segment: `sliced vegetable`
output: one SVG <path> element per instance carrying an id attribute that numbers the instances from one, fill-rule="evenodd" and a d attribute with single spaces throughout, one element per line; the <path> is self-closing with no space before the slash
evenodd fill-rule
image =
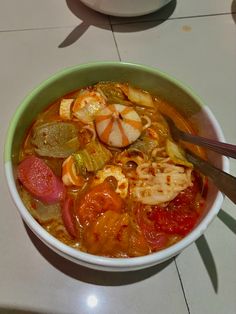
<path id="1" fill-rule="evenodd" d="M 154 106 L 153 100 L 151 96 L 148 92 L 129 86 L 127 92 L 127 96 L 130 101 L 138 105 L 149 108 L 153 108 Z"/>
<path id="2" fill-rule="evenodd" d="M 144 134 L 131 145 L 130 146 L 128 150 L 132 150 L 134 149 L 139 150 L 144 153 L 149 154 L 150 154 L 152 150 L 158 146 L 158 142 L 157 140 L 145 135 L 146 134 Z"/>
<path id="3" fill-rule="evenodd" d="M 84 123 L 91 123 L 94 119 L 95 115 L 102 109 L 104 108 L 106 104 L 106 100 L 102 94 L 96 91 L 83 90 L 76 99 L 72 108 L 73 114 L 77 119 Z"/>
<path id="4" fill-rule="evenodd" d="M 43 156 L 58 158 L 65 158 L 78 150 L 80 145 L 77 135 L 78 135 L 78 130 L 76 126 L 72 123 L 68 122 L 55 121 L 53 122 L 45 123 L 41 125 L 37 126 L 33 129 L 33 134 L 31 142 L 35 147 L 36 145 L 35 151 L 38 155 Z"/>
<path id="5" fill-rule="evenodd" d="M 74 101 L 74 99 L 62 99 L 61 103 L 60 104 L 59 113 L 61 118 L 65 120 L 71 120 L 72 117 L 71 106 Z"/>
<path id="6" fill-rule="evenodd" d="M 22 189 L 20 192 L 21 197 L 24 204 L 28 209 L 31 214 L 38 222 L 42 224 L 51 223 L 52 221 L 56 221 L 60 219 L 60 211 L 61 213 L 60 204 L 58 203 L 56 204 L 46 205 L 41 202 L 37 200 L 32 198 L 31 194 L 26 190 Z"/>
<path id="7" fill-rule="evenodd" d="M 65 192 L 63 184 L 58 177 L 56 177 L 52 171 L 43 160 L 37 157 L 33 156 L 29 156 L 20 163 L 17 169 L 17 176 L 20 181 L 25 188 L 29 191 L 29 193 L 37 199 L 47 204 L 53 204 L 58 202 L 62 200 L 64 196 L 64 192 Z"/>
<path id="8" fill-rule="evenodd" d="M 111 159 L 112 155 L 110 151 L 103 146 L 103 145 L 96 141 L 93 141 L 86 145 L 84 149 L 73 155 L 76 162 L 76 167 L 80 175 L 86 175 L 86 172 L 93 172 L 99 170 Z"/>
<path id="9" fill-rule="evenodd" d="M 63 183 L 67 186 L 75 186 L 82 187 L 85 181 L 83 177 L 82 176 L 77 174 L 76 166 L 76 162 L 75 161 L 74 156 L 70 155 L 63 163 L 62 168 L 62 179 Z"/>
<path id="10" fill-rule="evenodd" d="M 142 124 L 141 119 L 136 111 L 131 107 L 126 106 L 118 104 L 114 104 L 108 106 L 102 110 L 98 113 L 95 119 L 95 123 L 98 136 L 102 142 L 110 146 L 115 147 L 124 147 L 129 145 L 135 141 L 140 135 L 143 128 Z"/>
<path id="11" fill-rule="evenodd" d="M 127 101 L 127 99 L 125 95 L 119 85 L 120 84 L 118 84 L 114 82 L 99 82 L 95 87 L 97 88 L 95 89 L 102 91 L 102 92 L 105 96 L 107 99 L 108 104 L 117 103 L 125 104 Z"/>
<path id="12" fill-rule="evenodd" d="M 109 183 L 105 182 L 94 187 L 90 190 L 81 198 L 80 197 L 79 203 L 77 209 L 77 214 L 81 225 L 85 225 L 92 221 L 93 221 L 103 213 L 109 210 L 117 212 L 122 212 L 123 208 L 123 202 L 119 195 L 115 192 Z"/>
<path id="13" fill-rule="evenodd" d="M 179 146 L 175 143 L 168 139 L 167 138 L 166 145 L 166 151 L 168 155 L 174 163 L 188 167 L 193 168 L 192 162 L 191 164 L 186 158 L 184 152 L 184 150 Z"/>

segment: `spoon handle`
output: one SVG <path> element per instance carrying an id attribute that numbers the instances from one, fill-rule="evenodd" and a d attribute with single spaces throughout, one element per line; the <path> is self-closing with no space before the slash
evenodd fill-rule
<path id="1" fill-rule="evenodd" d="M 197 168 L 205 175 L 209 177 L 214 183 L 217 188 L 222 192 L 235 204 L 236 204 L 236 178 L 230 174 L 226 173 L 212 165 L 206 161 L 188 151 L 187 150 L 186 155 L 187 159 Z"/>
<path id="2" fill-rule="evenodd" d="M 180 137 L 183 141 L 187 141 L 197 145 L 202 146 L 221 154 L 226 156 L 231 157 L 236 159 L 236 145 L 224 143 L 214 140 L 192 135 L 181 131 L 179 131 L 179 139 Z"/>

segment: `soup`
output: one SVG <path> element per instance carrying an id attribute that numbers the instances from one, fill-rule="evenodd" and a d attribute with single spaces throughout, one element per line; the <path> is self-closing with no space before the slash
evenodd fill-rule
<path id="1" fill-rule="evenodd" d="M 145 91 L 134 87 L 127 83 L 111 82 L 100 82 L 92 86 L 89 86 L 66 95 L 51 104 L 37 118 L 26 135 L 19 156 L 19 164 L 17 168 L 17 176 L 22 200 L 29 211 L 42 227 L 59 240 L 72 247 L 92 254 L 110 257 L 133 257 L 146 255 L 163 249 L 179 241 L 193 229 L 201 216 L 204 205 L 203 193 L 207 182 L 186 158 L 182 147 L 173 140 L 163 113 L 171 117 L 180 128 L 188 132 L 195 132 L 189 122 L 169 104 Z M 205 153 L 195 146 L 190 146 L 195 153 L 203 155 Z"/>

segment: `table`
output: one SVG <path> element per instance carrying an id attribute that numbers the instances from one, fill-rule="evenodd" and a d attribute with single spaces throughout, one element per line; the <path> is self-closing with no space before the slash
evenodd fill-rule
<path id="1" fill-rule="evenodd" d="M 221 125 L 227 141 L 236 144 L 236 87 L 236 0 L 188 0 L 174 1 L 159 11 L 146 16 L 135 18 L 116 18 L 96 13 L 75 0 L 0 0 L 0 121 L 1 165 L 7 127 L 16 108 L 28 92 L 49 76 L 66 67 L 92 61 L 128 61 L 156 67 L 174 76 L 193 88 L 214 113 Z M 217 217 L 203 236 L 177 257 L 163 264 L 145 270 L 127 273 L 105 273 L 84 268 L 64 260 L 51 251 L 32 234 L 22 221 L 9 194 L 2 165 L 1 172 L 0 266 L 0 313 L 46 313 L 65 314 L 69 313 L 138 314 L 144 313 L 183 314 L 187 313 L 196 314 L 236 314 L 236 216 L 235 205 L 226 198 Z M 230 160 L 232 174 L 236 175 L 236 161 Z"/>

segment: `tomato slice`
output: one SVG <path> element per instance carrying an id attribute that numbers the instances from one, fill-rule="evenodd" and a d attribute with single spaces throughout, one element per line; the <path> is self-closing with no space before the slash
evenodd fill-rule
<path id="1" fill-rule="evenodd" d="M 86 225 L 90 222 L 93 221 L 100 216 L 100 215 L 108 210 L 111 210 L 117 212 L 123 212 L 123 201 L 119 195 L 115 192 L 111 185 L 107 182 L 104 182 L 90 189 L 79 201 L 76 211 L 81 225 Z"/>
<path id="2" fill-rule="evenodd" d="M 191 231 L 196 223 L 198 216 L 198 215 L 195 211 L 187 210 L 169 210 L 165 208 L 155 208 L 151 214 L 150 215 L 150 219 L 154 221 L 155 222 L 155 226 L 156 232 L 165 232 L 169 234 L 176 234 L 184 236 L 185 235 Z"/>
<path id="3" fill-rule="evenodd" d="M 135 214 L 137 221 L 138 224 L 147 242 L 152 250 L 152 251 L 156 251 L 162 249 L 168 245 L 169 240 L 168 235 L 167 235 L 163 232 L 157 232 L 155 224 L 155 222 L 149 219 L 149 211 L 146 210 L 145 206 L 139 203 L 138 203 L 135 209 Z"/>
<path id="4" fill-rule="evenodd" d="M 164 232 L 170 234 L 176 234 L 182 236 L 184 236 L 190 232 L 196 224 L 199 214 L 195 209 L 195 200 L 198 190 L 196 180 L 195 183 L 190 187 L 181 192 L 174 200 L 169 203 L 167 207 L 162 207 L 154 206 L 153 210 L 149 214 L 149 219 L 154 221 L 156 232 Z"/>

